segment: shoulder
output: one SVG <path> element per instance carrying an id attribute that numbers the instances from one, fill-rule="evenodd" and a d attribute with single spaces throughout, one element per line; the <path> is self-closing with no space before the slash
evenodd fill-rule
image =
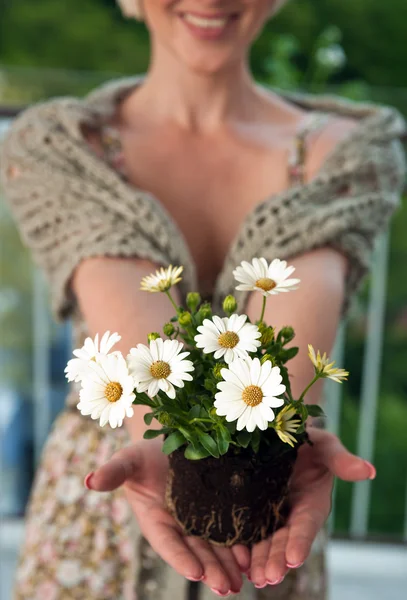
<path id="1" fill-rule="evenodd" d="M 80 99 L 67 97 L 63 97 L 46 101 L 32 106 L 20 113 L 12 122 L 2 144 L 3 153 L 17 146 L 22 150 L 30 150 L 34 148 L 40 149 L 50 143 L 50 135 L 63 133 L 76 137 L 80 132 L 79 127 L 82 118 L 86 118 L 86 114 L 89 113 L 86 106 Z"/>
<path id="2" fill-rule="evenodd" d="M 310 180 L 320 172 L 329 173 L 338 172 L 342 170 L 353 170 L 356 174 L 360 168 L 364 173 L 368 168 L 379 179 L 383 175 L 388 174 L 395 187 L 399 188 L 404 182 L 406 170 L 405 154 L 401 142 L 406 133 L 406 124 L 404 119 L 398 111 L 390 107 L 369 105 L 335 99 L 331 101 L 342 110 L 329 112 L 327 124 L 310 136 L 308 157 L 307 174 Z"/>
<path id="3" fill-rule="evenodd" d="M 78 159 L 82 160 L 89 151 L 82 130 L 82 123 L 91 122 L 93 117 L 92 112 L 84 102 L 77 98 L 64 97 L 46 101 L 35 105 L 25 110 L 13 120 L 0 145 L 0 180 L 4 187 L 7 196 L 12 194 L 15 187 L 21 189 L 24 185 L 28 186 L 37 179 L 44 179 L 44 175 L 52 179 L 58 178 L 59 181 L 78 170 Z"/>
<path id="4" fill-rule="evenodd" d="M 351 134 L 357 130 L 358 126 L 358 122 L 354 119 L 347 117 L 340 117 L 336 116 L 329 118 L 324 126 L 310 134 L 308 142 L 308 159 L 306 167 L 307 175 L 307 179 L 313 179 L 320 171 L 328 157 L 338 148 L 339 144 L 350 138 Z"/>

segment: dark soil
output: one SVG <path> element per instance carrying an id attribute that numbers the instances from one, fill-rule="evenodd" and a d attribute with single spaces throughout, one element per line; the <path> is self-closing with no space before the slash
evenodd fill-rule
<path id="1" fill-rule="evenodd" d="M 168 509 L 186 534 L 210 540 L 215 544 L 226 546 L 241 544 L 249 546 L 265 538 L 284 525 L 289 511 L 288 497 L 289 481 L 292 473 L 298 450 L 290 448 L 276 457 L 275 449 L 262 444 L 257 455 L 250 449 L 229 450 L 227 454 L 217 459 L 211 457 L 195 461 L 186 459 L 183 447 L 172 453 L 169 458 L 170 466 L 167 483 L 166 500 Z"/>

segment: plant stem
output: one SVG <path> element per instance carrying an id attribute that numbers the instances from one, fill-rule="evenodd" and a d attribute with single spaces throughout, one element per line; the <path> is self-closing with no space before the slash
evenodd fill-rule
<path id="1" fill-rule="evenodd" d="M 169 290 L 166 290 L 165 293 L 169 299 L 176 312 L 177 314 L 178 312 L 178 308 Z"/>
<path id="2" fill-rule="evenodd" d="M 263 298 L 262 309 L 260 318 L 259 322 L 260 324 L 263 320 L 264 315 L 266 306 L 267 298 L 267 296 L 263 296 Z"/>
<path id="3" fill-rule="evenodd" d="M 206 419 L 202 418 L 197 417 L 199 418 L 193 418 L 192 420 L 188 421 L 188 424 L 192 424 L 198 422 L 203 422 L 212 423 L 214 422 L 210 419 Z"/>
<path id="4" fill-rule="evenodd" d="M 306 387 L 302 393 L 298 401 L 299 402 L 303 401 L 306 394 L 313 385 L 321 378 L 319 373 L 317 373 L 312 380 Z"/>

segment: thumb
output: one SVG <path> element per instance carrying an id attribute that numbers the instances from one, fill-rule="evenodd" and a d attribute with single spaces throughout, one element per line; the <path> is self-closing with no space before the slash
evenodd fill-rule
<path id="1" fill-rule="evenodd" d="M 376 476 L 376 469 L 371 463 L 349 452 L 343 445 L 337 436 L 327 432 L 320 431 L 312 438 L 320 457 L 320 461 L 337 477 L 345 481 L 360 481 L 368 479 L 373 480 Z"/>
<path id="2" fill-rule="evenodd" d="M 109 461 L 94 472 L 89 473 L 84 480 L 84 484 L 88 489 L 103 492 L 112 491 L 124 484 L 128 480 L 134 477 L 141 468 L 141 451 L 134 446 L 123 449 L 116 453 Z"/>

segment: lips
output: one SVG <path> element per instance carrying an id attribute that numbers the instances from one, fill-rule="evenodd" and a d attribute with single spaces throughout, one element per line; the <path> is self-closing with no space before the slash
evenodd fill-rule
<path id="1" fill-rule="evenodd" d="M 199 16 L 195 14 L 191 13 L 183 13 L 182 18 L 187 22 L 195 26 L 196 27 L 200 27 L 204 29 L 217 29 L 225 27 L 232 17 L 233 16 L 215 17 L 207 17 Z"/>

